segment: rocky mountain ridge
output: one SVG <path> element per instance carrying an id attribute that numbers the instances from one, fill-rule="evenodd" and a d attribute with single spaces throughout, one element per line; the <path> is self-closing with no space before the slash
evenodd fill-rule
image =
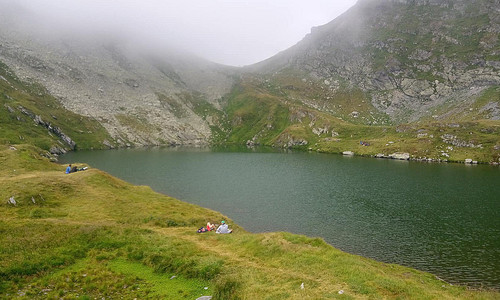
<path id="1" fill-rule="evenodd" d="M 220 98 L 229 92 L 234 82 L 232 68 L 215 64 L 188 54 L 168 50 L 147 53 L 128 43 L 113 39 L 104 41 L 89 37 L 77 39 L 70 37 L 40 37 L 40 33 L 35 30 L 16 27 L 2 26 L 0 33 L 0 60 L 7 64 L 22 81 L 40 83 L 68 109 L 81 115 L 98 120 L 115 139 L 115 143 L 122 146 L 135 145 L 177 144 L 206 145 L 210 142 L 212 121 L 194 110 L 199 105 L 218 107 Z"/>
<path id="2" fill-rule="evenodd" d="M 364 0 L 330 23 L 313 29 L 311 33 L 295 46 L 253 67 L 256 72 L 272 73 L 292 68 L 300 70 L 321 81 L 332 91 L 344 87 L 363 90 L 377 109 L 388 114 L 395 122 L 412 122 L 431 115 L 436 119 L 445 118 L 446 114 L 434 113 L 445 106 L 450 110 L 468 109 L 470 103 L 488 88 L 500 84 L 500 5 L 499 1 L 389 0 Z M 489 103 L 496 108 L 491 111 L 491 119 L 500 119 L 497 105 Z"/>
<path id="3" fill-rule="evenodd" d="M 499 125 L 500 115 L 500 0 L 448 1 L 444 0 L 414 1 L 379 0 L 360 0 L 356 5 L 332 22 L 316 28 L 297 45 L 263 62 L 244 68 L 221 66 L 190 55 L 169 49 L 151 51 L 112 37 L 82 37 L 54 36 L 21 26 L 0 26 L 0 57 L 21 80 L 41 84 L 68 110 L 97 121 L 112 137 L 102 134 L 101 147 L 153 145 L 207 145 L 215 142 L 220 144 L 261 145 L 332 152 L 354 151 L 358 154 L 387 156 L 392 153 L 404 152 L 413 158 L 422 158 L 462 160 L 470 156 L 478 160 L 498 163 L 500 155 Z M 0 23 L 13 21 L 1 17 Z"/>

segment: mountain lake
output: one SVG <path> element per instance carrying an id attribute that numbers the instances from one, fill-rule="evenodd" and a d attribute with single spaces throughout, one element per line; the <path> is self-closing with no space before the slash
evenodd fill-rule
<path id="1" fill-rule="evenodd" d="M 82 162 L 134 184 L 150 186 L 158 192 L 223 213 L 250 232 L 286 231 L 313 237 L 320 237 L 333 246 L 347 252 L 386 262 L 399 264 L 430 272 L 450 283 L 479 287 L 500 288 L 500 168 L 486 165 L 442 164 L 350 157 L 340 155 L 258 149 L 219 150 L 178 148 L 150 148 L 142 149 L 70 152 L 59 159 L 63 163 Z"/>

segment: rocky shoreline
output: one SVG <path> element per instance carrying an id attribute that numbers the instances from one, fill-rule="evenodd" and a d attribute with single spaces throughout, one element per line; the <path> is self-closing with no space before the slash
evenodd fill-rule
<path id="1" fill-rule="evenodd" d="M 356 156 L 369 157 L 381 159 L 389 159 L 402 160 L 423 162 L 436 163 L 460 163 L 464 164 L 471 165 L 485 164 L 495 166 L 499 166 L 500 162 L 484 162 L 475 160 L 468 158 L 462 161 L 445 159 L 441 159 L 422 157 L 413 157 L 408 153 L 403 152 L 399 152 L 393 153 L 388 155 L 380 153 L 375 155 L 358 155 L 351 151 L 343 151 L 341 154 L 345 156 Z"/>

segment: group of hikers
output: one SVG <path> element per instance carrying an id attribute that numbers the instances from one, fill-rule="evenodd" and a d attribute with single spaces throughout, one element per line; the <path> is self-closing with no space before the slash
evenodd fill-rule
<path id="1" fill-rule="evenodd" d="M 87 169 L 89 167 L 85 167 L 79 168 L 77 166 L 73 166 L 73 168 L 71 164 L 70 163 L 66 169 L 65 173 L 67 174 L 72 173 L 79 171 L 83 171 Z"/>
<path id="2" fill-rule="evenodd" d="M 212 231 L 216 230 L 215 231 L 215 233 L 219 234 L 223 234 L 232 233 L 232 231 L 228 226 L 224 220 L 222 220 L 220 226 L 217 227 L 217 229 L 215 229 L 216 227 L 216 225 L 209 222 L 208 222 L 206 227 L 202 227 L 197 230 L 198 233 L 202 233 Z"/>

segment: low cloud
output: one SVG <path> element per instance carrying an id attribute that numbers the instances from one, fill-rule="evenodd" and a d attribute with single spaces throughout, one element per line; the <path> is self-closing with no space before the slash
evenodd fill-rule
<path id="1" fill-rule="evenodd" d="M 310 31 L 311 27 L 321 25 L 330 21 L 354 4 L 355 0 L 340 1 L 320 0 L 305 1 L 287 0 L 176 0 L 146 0 L 142 1 L 120 0 L 0 0 L 0 4 L 4 9 L 4 14 L 31 14 L 17 17 L 21 25 L 43 28 L 48 35 L 87 36 L 97 36 L 130 41 L 143 47 L 154 48 L 172 47 L 185 49 L 202 57 L 219 63 L 231 65 L 247 65 L 263 60 L 297 43 Z"/>

